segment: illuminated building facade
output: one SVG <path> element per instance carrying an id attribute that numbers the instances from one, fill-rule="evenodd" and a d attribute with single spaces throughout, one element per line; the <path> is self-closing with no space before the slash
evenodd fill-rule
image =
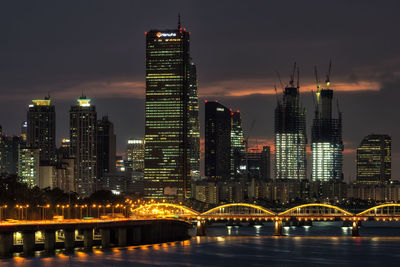
<path id="1" fill-rule="evenodd" d="M 145 120 L 145 141 L 144 198 L 149 199 L 183 200 L 191 197 L 191 173 L 198 171 L 191 168 L 196 165 L 197 159 L 193 160 L 195 164 L 191 165 L 190 157 L 196 146 L 199 146 L 197 137 L 198 125 L 195 118 L 191 121 L 190 117 L 195 115 L 198 108 L 196 102 L 197 96 L 193 95 L 197 88 L 194 84 L 195 76 L 195 69 L 190 61 L 189 46 L 189 33 L 178 24 L 178 28 L 174 30 L 152 30 L 146 33 L 146 97 Z"/>
<path id="2" fill-rule="evenodd" d="M 97 173 L 97 177 L 102 177 L 106 173 L 115 172 L 116 168 L 115 164 L 116 158 L 116 137 L 114 133 L 114 126 L 112 122 L 108 118 L 108 116 L 103 116 L 101 120 L 98 120 L 97 125 L 97 169 L 98 169 Z"/>
<path id="3" fill-rule="evenodd" d="M 56 121 L 55 106 L 51 104 L 50 97 L 45 97 L 45 99 L 40 99 L 32 100 L 33 104 L 30 104 L 27 114 L 27 147 L 40 149 L 40 160 L 41 164 L 51 164 L 55 162 L 56 158 L 56 133 L 55 129 L 56 125 Z"/>
<path id="4" fill-rule="evenodd" d="M 342 134 L 342 116 L 340 111 L 338 109 L 338 116 L 335 120 L 332 115 L 332 108 L 333 90 L 329 89 L 318 89 L 317 93 L 317 104 L 312 127 L 312 143 L 311 147 L 312 153 L 312 180 L 317 181 L 328 181 L 334 179 L 339 180 L 343 180 L 342 167 L 342 153 L 343 149 Z M 327 86 L 329 86 L 329 82 L 327 82 Z"/>
<path id="5" fill-rule="evenodd" d="M 373 134 L 365 137 L 360 144 L 357 149 L 357 181 L 360 182 L 373 183 L 386 182 L 390 181 L 391 177 L 391 137 L 388 135 L 379 135 Z"/>
<path id="6" fill-rule="evenodd" d="M 216 101 L 206 101 L 205 104 L 205 175 L 213 179 L 220 180 L 226 180 L 230 179 L 231 175 L 231 111 L 226 107 Z"/>
<path id="7" fill-rule="evenodd" d="M 307 166 L 306 153 L 307 136 L 306 135 L 306 113 L 305 108 L 302 107 L 299 100 L 299 86 L 295 87 L 292 80 L 289 87 L 284 88 L 283 99 L 278 101 L 275 111 L 275 179 L 306 179 Z"/>
<path id="8" fill-rule="evenodd" d="M 70 113 L 70 145 L 72 154 L 75 159 L 75 179 L 77 191 L 80 195 L 87 196 L 94 192 L 96 190 L 97 176 L 97 169 L 96 165 L 97 161 L 97 114 L 94 105 L 91 104 L 91 100 L 86 98 L 84 95 L 77 100 L 77 104 L 71 106 Z"/>
<path id="9" fill-rule="evenodd" d="M 40 154 L 40 150 L 36 148 L 19 147 L 19 151 L 18 156 L 18 176 L 21 182 L 26 183 L 31 187 L 38 186 L 39 184 L 39 170 Z"/>
<path id="10" fill-rule="evenodd" d="M 144 170 L 145 145 L 145 140 L 141 138 L 141 139 L 136 138 L 132 138 L 128 140 L 128 143 L 126 149 L 126 167 L 128 171 L 135 172 L 143 172 Z"/>
<path id="11" fill-rule="evenodd" d="M 198 180 L 200 177 L 200 132 L 199 109 L 197 79 L 196 65 L 191 61 L 189 68 L 189 93 L 188 116 L 188 147 L 189 165 L 190 175 L 193 180 Z"/>
<path id="12" fill-rule="evenodd" d="M 244 175 L 246 168 L 244 139 L 243 135 L 242 122 L 240 115 L 240 111 L 238 110 L 235 112 L 231 112 L 231 137 L 230 135 L 231 141 L 231 178 L 244 178 Z"/>

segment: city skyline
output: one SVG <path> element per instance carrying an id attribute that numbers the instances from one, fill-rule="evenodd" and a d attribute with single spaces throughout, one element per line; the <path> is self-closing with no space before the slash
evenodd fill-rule
<path id="1" fill-rule="evenodd" d="M 393 162 L 399 159 L 399 149 L 396 140 L 400 130 L 395 126 L 398 107 L 394 104 L 398 82 L 396 57 L 400 56 L 392 48 L 400 41 L 390 34 L 393 30 L 388 23 L 397 21 L 388 8 L 366 3 L 363 7 L 360 22 L 350 22 L 350 15 L 358 6 L 354 4 L 333 6 L 329 14 L 337 12 L 343 15 L 340 24 L 319 21 L 320 25 L 315 25 L 308 18 L 301 22 L 299 31 L 306 36 L 304 43 L 289 43 L 282 33 L 287 33 L 292 37 L 296 36 L 295 31 L 284 25 L 282 20 L 275 20 L 273 25 L 265 28 L 272 34 L 267 39 L 262 32 L 271 19 L 257 12 L 250 18 L 241 20 L 241 24 L 232 24 L 233 17 L 240 14 L 240 3 L 227 16 L 227 23 L 215 17 L 209 22 L 200 19 L 192 7 L 182 6 L 183 10 L 170 10 L 169 14 L 160 13 L 161 17 L 138 18 L 139 23 L 128 26 L 127 15 L 121 9 L 121 18 L 114 23 L 125 26 L 114 36 L 128 39 L 103 40 L 95 45 L 80 32 L 74 34 L 77 47 L 72 50 L 64 46 L 65 37 L 59 36 L 47 51 L 46 37 L 52 27 L 36 27 L 33 32 L 39 34 L 30 47 L 25 47 L 21 42 L 33 37 L 25 32 L 33 26 L 21 25 L 20 36 L 7 32 L 11 46 L 3 49 L 7 55 L 4 62 L 14 62 L 2 71 L 3 84 L 0 89 L 3 95 L 1 111 L 5 114 L 10 107 L 7 102 L 13 102 L 13 113 L 2 121 L 3 132 L 9 135 L 18 134 L 30 99 L 41 98 L 49 92 L 57 109 L 57 143 L 64 137 L 68 137 L 68 107 L 84 88 L 85 95 L 91 98 L 100 114 L 107 114 L 115 124 L 119 153 L 123 152 L 128 137 L 144 137 L 144 106 L 143 49 L 144 31 L 149 28 L 172 28 L 176 22 L 176 13 L 182 11 L 184 24 L 192 33 L 192 54 L 196 59 L 199 74 L 200 122 L 204 122 L 204 99 L 218 99 L 227 106 L 241 110 L 245 137 L 249 130 L 252 119 L 257 120 L 250 140 L 258 140 L 260 145 L 273 143 L 273 111 L 275 99 L 273 84 L 278 84 L 274 71 L 278 69 L 283 77 L 288 78 L 288 65 L 295 60 L 299 63 L 302 82 L 301 97 L 307 112 L 307 132 L 309 137 L 313 109 L 311 91 L 315 86 L 313 79 L 313 64 L 318 65 L 324 75 L 329 58 L 333 59 L 332 84 L 336 95 L 340 100 L 343 113 L 344 171 L 345 181 L 350 175 L 355 181 L 355 149 L 363 137 L 369 134 L 390 134 L 393 138 Z M 86 14 L 102 26 L 101 14 L 117 11 L 100 8 Z M 39 62 L 41 73 L 34 69 L 30 75 L 25 68 L 38 61 L 40 54 L 46 60 Z M 380 44 L 380 49 L 371 53 L 379 36 L 390 41 L 390 47 Z M 111 63 L 115 70 L 97 67 L 90 61 L 94 57 L 98 58 L 97 63 Z M 320 42 L 313 39 L 310 32 L 305 30 L 307 25 L 313 25 L 319 34 Z M 92 26 L 96 37 L 98 27 L 77 17 L 86 31 Z M 375 38 L 367 43 L 364 36 L 368 28 Z M 70 20 L 61 25 L 64 30 L 75 25 Z M 73 51 L 71 60 L 66 60 L 61 54 Z M 398 179 L 399 170 L 394 163 L 393 178 Z M 216 45 L 211 57 L 206 54 L 212 44 Z M 216 26 L 211 33 L 204 31 L 211 23 Z M 89 53 L 84 42 L 92 43 L 93 52 Z M 217 4 L 215 11 L 207 11 L 215 16 L 222 7 Z M 223 44 L 235 40 L 228 43 L 234 47 L 223 50 Z M 35 47 L 39 48 L 37 56 L 30 54 Z M 29 56 L 18 61 L 19 54 L 26 55 L 29 51 Z M 379 22 L 377 17 L 385 15 L 385 22 Z M 79 55 L 85 52 L 88 56 L 78 60 Z M 111 26 L 105 30 L 112 32 L 117 26 Z M 235 25 L 235 31 L 223 25 Z M 13 26 L 17 17 L 8 20 Z M 310 48 L 319 52 L 311 56 Z M 305 13 L 307 5 L 303 5 L 300 10 Z M 131 116 L 122 116 L 128 109 Z M 269 48 L 267 52 L 259 53 L 263 48 Z M 329 35 L 329 30 L 333 31 L 333 40 Z M 272 52 L 278 54 L 268 59 Z M 259 48 L 253 52 L 247 48 Z M 236 63 L 228 57 L 234 56 Z M 322 17 L 317 13 L 315 20 Z M 341 11 L 344 5 L 348 11 Z M 203 134 L 204 125 L 200 125 Z M 313 40 L 312 45 L 306 40 Z M 278 10 L 284 7 L 273 7 Z"/>

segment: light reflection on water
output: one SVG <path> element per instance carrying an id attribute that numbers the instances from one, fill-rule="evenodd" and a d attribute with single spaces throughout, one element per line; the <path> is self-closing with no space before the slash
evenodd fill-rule
<path id="1" fill-rule="evenodd" d="M 48 256 L 44 255 L 25 258 L 20 256 L 0 261 L 0 266 L 58 266 L 72 266 L 77 267 L 95 265 L 95 267 L 114 266 L 198 266 L 211 265 L 215 266 L 272 265 L 313 265 L 329 264 L 338 266 L 349 265 L 380 265 L 384 263 L 391 265 L 400 260 L 398 249 L 400 245 L 400 227 L 362 227 L 360 231 L 361 237 L 351 237 L 351 228 L 343 227 L 339 224 L 332 223 L 330 224 L 316 225 L 309 227 L 284 227 L 284 233 L 289 236 L 277 237 L 272 236 L 273 226 L 268 224 L 251 226 L 226 226 L 222 224 L 207 227 L 209 236 L 203 237 L 194 237 L 190 240 L 149 245 L 134 246 L 123 248 L 114 248 L 107 250 L 96 248 L 89 252 L 81 250 L 76 251 L 72 254 L 66 254 L 61 250 L 57 251 L 55 256 Z"/>

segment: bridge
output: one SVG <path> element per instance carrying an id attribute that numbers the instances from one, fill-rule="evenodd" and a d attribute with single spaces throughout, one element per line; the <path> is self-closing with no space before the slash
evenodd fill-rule
<path id="1" fill-rule="evenodd" d="M 352 227 L 352 236 L 359 236 L 359 228 L 362 221 L 400 221 L 400 204 L 391 203 L 379 205 L 358 213 L 353 213 L 334 205 L 319 203 L 314 203 L 299 205 L 282 212 L 276 212 L 257 205 L 246 203 L 234 203 L 221 205 L 204 212 L 199 212 L 183 205 L 168 203 L 150 203 L 136 208 L 132 210 L 132 215 L 138 218 L 178 218 L 190 221 L 196 221 L 199 235 L 205 235 L 207 222 L 215 222 L 219 221 L 230 222 L 236 222 L 245 221 L 253 223 L 256 222 L 270 221 L 274 222 L 274 235 L 282 235 L 282 228 L 284 224 L 300 226 L 303 225 L 311 225 L 313 221 L 342 221 L 344 225 L 348 225 Z"/>
<path id="2" fill-rule="evenodd" d="M 188 234 L 188 230 L 192 225 L 186 221 L 173 219 L 161 219 L 163 218 L 152 219 L 114 218 L 116 219 L 92 219 L 84 220 L 80 219 L 62 220 L 18 221 L 10 222 L 4 221 L 0 223 L 0 257 L 8 257 L 13 252 L 21 248 L 25 255 L 30 255 L 36 250 L 44 250 L 51 253 L 57 248 L 63 248 L 68 251 L 72 250 L 76 247 L 82 247 L 85 249 L 91 249 L 95 245 L 100 245 L 104 248 L 116 246 L 138 245 L 183 240 L 189 238 Z"/>
<path id="3" fill-rule="evenodd" d="M 312 225 L 312 221 L 341 221 L 344 225 L 352 227 L 352 236 L 358 236 L 360 224 L 364 221 L 400 221 L 400 204 L 389 203 L 376 206 L 358 213 L 354 213 L 334 205 L 319 203 L 315 203 L 300 205 L 281 212 L 276 212 L 258 205 L 246 203 L 235 203 L 220 205 L 204 212 L 199 212 L 189 207 L 180 204 L 151 202 L 147 204 L 143 204 L 130 210 L 131 214 L 128 218 L 82 219 L 26 221 L 17 220 L 0 222 L 0 256 L 6 256 L 17 249 L 21 249 L 26 256 L 37 250 L 53 251 L 57 248 L 63 248 L 69 251 L 79 246 L 89 250 L 95 245 L 100 245 L 104 248 L 115 246 L 137 245 L 182 240 L 188 238 L 188 229 L 197 225 L 197 235 L 205 235 L 207 224 L 213 222 L 239 223 L 243 221 L 255 224 L 265 222 L 274 222 L 274 236 L 283 235 L 283 225 L 292 226 Z"/>

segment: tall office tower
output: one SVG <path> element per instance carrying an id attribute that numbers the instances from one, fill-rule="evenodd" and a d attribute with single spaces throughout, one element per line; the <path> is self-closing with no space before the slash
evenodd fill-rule
<path id="1" fill-rule="evenodd" d="M 244 171 L 246 167 L 245 156 L 245 150 L 244 139 L 243 134 L 242 123 L 239 109 L 235 112 L 231 112 L 231 170 L 231 178 L 244 178 Z"/>
<path id="2" fill-rule="evenodd" d="M 299 98 L 299 84 L 297 81 L 297 88 L 294 83 L 293 73 L 290 83 L 284 90 L 283 99 L 278 101 L 275 111 L 275 179 L 306 179 L 307 166 L 306 155 L 306 146 L 307 142 L 306 131 L 306 112 L 300 103 Z"/>
<path id="3" fill-rule="evenodd" d="M 206 101 L 205 104 L 205 175 L 213 179 L 220 180 L 228 180 L 231 176 L 231 111 L 226 107 L 215 101 Z"/>
<path id="4" fill-rule="evenodd" d="M 169 30 L 152 30 L 146 33 L 146 99 L 145 122 L 145 138 L 146 146 L 145 150 L 144 191 L 144 198 L 149 199 L 183 200 L 190 197 L 191 183 L 191 172 L 190 157 L 193 143 L 189 139 L 191 131 L 195 134 L 196 130 L 190 129 L 197 123 L 191 123 L 190 114 L 197 109 L 193 93 L 195 88 L 189 86 L 194 77 L 189 52 L 189 33 L 182 28 L 179 21 L 177 29 Z"/>
<path id="5" fill-rule="evenodd" d="M 332 111 L 333 90 L 329 88 L 330 83 L 328 74 L 326 81 L 326 89 L 322 88 L 318 85 L 316 95 L 317 101 L 315 113 L 315 117 L 313 121 L 312 130 L 312 144 L 311 148 L 312 152 L 312 180 L 317 181 L 328 181 L 334 179 L 343 180 L 342 167 L 342 153 L 343 149 L 342 134 L 342 116 L 339 107 L 337 111 L 338 113 L 338 118 L 333 118 Z"/>
<path id="6" fill-rule="evenodd" d="M 70 111 L 70 140 L 71 152 L 75 159 L 75 178 L 77 193 L 83 196 L 88 196 L 96 190 L 97 176 L 96 177 L 97 169 L 96 165 L 97 161 L 97 114 L 94 105 L 91 104 L 91 100 L 86 98 L 85 95 L 77 99 L 77 105 L 72 105 Z"/>
<path id="7" fill-rule="evenodd" d="M 261 160 L 260 173 L 261 177 L 260 178 L 265 181 L 267 181 L 271 179 L 270 162 L 270 147 L 268 146 L 263 146 L 263 148 L 261 152 Z"/>
<path id="8" fill-rule="evenodd" d="M 135 172 L 143 172 L 144 170 L 144 165 L 145 147 L 145 143 L 144 139 L 140 139 L 132 138 L 128 140 L 128 143 L 126 149 L 126 168 L 128 171 Z"/>
<path id="9" fill-rule="evenodd" d="M 108 116 L 103 116 L 101 120 L 98 120 L 97 125 L 97 176 L 98 178 L 102 177 L 106 173 L 110 173 L 115 172 L 116 168 L 115 161 L 116 163 L 116 137 L 114 133 L 114 127 L 113 122 L 109 121 Z"/>
<path id="10" fill-rule="evenodd" d="M 391 177 L 391 137 L 388 135 L 379 135 L 373 134 L 365 137 L 360 144 L 357 149 L 357 181 L 361 182 L 372 183 L 386 182 L 390 181 Z"/>
<path id="11" fill-rule="evenodd" d="M 197 80 L 196 65 L 191 61 L 189 68 L 189 94 L 188 117 L 188 145 L 189 165 L 190 175 L 193 180 L 198 180 L 200 177 L 200 132 L 199 109 Z"/>
<path id="12" fill-rule="evenodd" d="M 33 104 L 30 104 L 27 114 L 27 148 L 38 148 L 40 151 L 40 163 L 48 165 L 54 163 L 56 159 L 56 130 L 55 132 L 56 123 L 55 106 L 51 104 L 50 97 L 45 97 L 45 99 L 40 99 L 32 100 Z"/>

